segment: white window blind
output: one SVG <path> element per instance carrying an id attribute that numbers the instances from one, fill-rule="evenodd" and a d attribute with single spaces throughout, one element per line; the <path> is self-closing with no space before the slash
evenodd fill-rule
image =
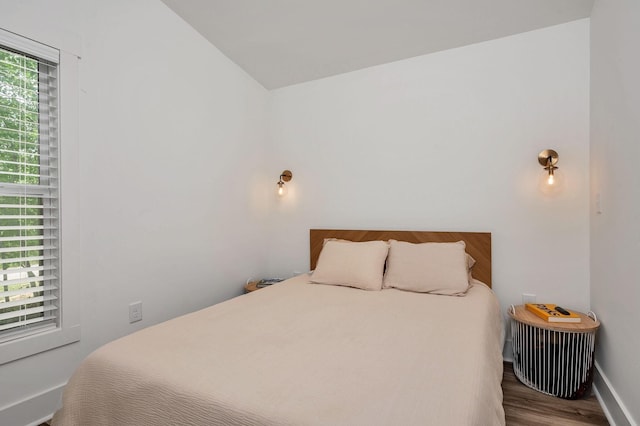
<path id="1" fill-rule="evenodd" d="M 58 325 L 59 267 L 58 242 L 59 234 L 58 205 L 58 51 L 17 36 L 13 43 L 11 39 L 0 37 L 0 342 L 9 340 Z"/>

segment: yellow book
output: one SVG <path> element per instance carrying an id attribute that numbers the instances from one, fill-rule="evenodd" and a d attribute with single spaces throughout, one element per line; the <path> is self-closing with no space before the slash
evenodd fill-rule
<path id="1" fill-rule="evenodd" d="M 547 304 L 529 303 L 525 305 L 527 310 L 528 310 L 544 320 L 548 322 L 556 322 L 577 323 L 581 323 L 581 317 L 573 311 L 566 310 L 569 314 L 567 315 L 562 313 L 556 309 L 558 305 L 552 304 Z"/>

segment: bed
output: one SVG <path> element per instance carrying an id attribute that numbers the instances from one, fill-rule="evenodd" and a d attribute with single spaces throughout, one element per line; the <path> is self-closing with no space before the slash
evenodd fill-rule
<path id="1" fill-rule="evenodd" d="M 466 241 L 466 252 L 476 260 L 469 285 L 463 296 L 420 293 L 393 288 L 371 291 L 340 285 L 313 284 L 313 275 L 306 274 L 145 329 L 112 342 L 93 352 L 77 369 L 65 389 L 62 408 L 54 416 L 53 425 L 487 425 L 504 425 L 502 402 L 502 324 L 498 302 L 491 289 L 491 235 L 486 233 L 310 230 L 310 264 L 318 273 L 330 250 L 322 247 L 333 239 L 362 242 L 398 240 L 413 243 Z"/>

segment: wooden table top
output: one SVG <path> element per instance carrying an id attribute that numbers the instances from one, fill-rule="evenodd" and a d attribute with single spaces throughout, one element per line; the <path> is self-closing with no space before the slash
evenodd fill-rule
<path id="1" fill-rule="evenodd" d="M 244 288 L 244 292 L 247 293 L 258 290 L 260 289 L 257 285 L 259 281 L 257 280 L 255 281 L 251 281 L 245 284 Z"/>
<path id="2" fill-rule="evenodd" d="M 583 333 L 592 332 L 598 329 L 600 325 L 599 321 L 594 319 L 583 313 L 572 310 L 571 311 L 577 314 L 581 317 L 581 322 L 577 323 L 557 322 L 547 322 L 533 313 L 527 310 L 524 305 L 517 305 L 513 313 L 509 308 L 509 315 L 514 319 L 522 323 L 539 328 L 557 331 Z"/>

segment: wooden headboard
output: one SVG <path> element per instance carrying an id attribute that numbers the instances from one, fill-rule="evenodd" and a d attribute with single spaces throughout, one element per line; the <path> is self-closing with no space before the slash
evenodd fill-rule
<path id="1" fill-rule="evenodd" d="M 466 250 L 476 261 L 472 271 L 472 276 L 491 287 L 491 233 L 471 232 L 442 232 L 420 231 L 388 231 L 366 230 L 344 230 L 310 229 L 310 270 L 315 269 L 317 260 L 320 254 L 325 238 L 336 238 L 359 242 L 368 241 L 393 239 L 413 243 L 436 242 L 454 242 L 462 240 L 466 242 Z"/>

